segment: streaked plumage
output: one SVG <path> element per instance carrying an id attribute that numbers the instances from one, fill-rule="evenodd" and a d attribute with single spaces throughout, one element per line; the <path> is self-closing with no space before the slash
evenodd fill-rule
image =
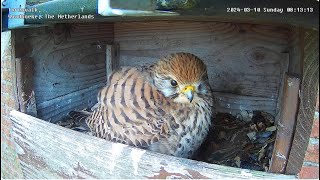
<path id="1" fill-rule="evenodd" d="M 166 154 L 182 157 L 191 157 L 201 144 L 205 138 L 211 125 L 212 105 L 212 96 L 210 87 L 208 81 L 207 73 L 205 64 L 197 57 L 188 53 L 177 53 L 161 59 L 155 65 L 148 67 L 124 67 L 110 75 L 107 86 L 102 89 L 98 95 L 98 99 L 100 106 L 87 118 L 86 122 L 95 136 L 109 140 L 139 147 Z M 75 112 L 71 115 L 75 116 Z"/>

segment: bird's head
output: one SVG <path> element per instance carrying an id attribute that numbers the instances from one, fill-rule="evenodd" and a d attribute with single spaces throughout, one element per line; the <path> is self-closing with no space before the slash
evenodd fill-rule
<path id="1" fill-rule="evenodd" d="M 153 75 L 154 85 L 167 97 L 173 99 L 174 102 L 179 103 L 191 103 L 196 102 L 202 99 L 203 97 L 211 94 L 206 67 L 206 66 L 201 59 L 194 55 L 189 53 L 175 53 L 161 59 L 154 65 L 153 70 Z"/>

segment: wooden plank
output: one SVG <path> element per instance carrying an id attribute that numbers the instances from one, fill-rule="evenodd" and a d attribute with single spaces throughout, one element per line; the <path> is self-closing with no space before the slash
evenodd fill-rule
<path id="1" fill-rule="evenodd" d="M 26 58 L 31 57 L 34 63 L 33 86 L 35 94 L 36 103 L 38 110 L 38 117 L 54 122 L 60 120 L 60 118 L 68 114 L 68 111 L 76 109 L 82 109 L 94 104 L 97 100 L 96 95 L 98 90 L 106 83 L 105 67 L 105 52 L 106 44 L 110 44 L 113 39 L 113 24 L 107 23 L 93 23 L 91 24 L 56 24 L 55 26 L 30 29 L 16 30 L 15 33 L 19 41 L 17 48 L 19 53 L 16 58 Z M 68 97 L 67 101 L 55 101 L 55 100 L 61 97 Z M 44 103 L 51 101 L 56 103 L 53 105 L 49 105 L 51 103 Z M 81 91 L 90 88 L 90 91 Z M 46 106 L 43 104 L 49 104 Z"/>
<path id="2" fill-rule="evenodd" d="M 239 95 L 224 93 L 214 92 L 214 102 L 215 112 L 228 113 L 229 113 L 235 116 L 241 111 L 247 110 L 248 111 L 253 111 L 258 110 L 267 112 L 271 114 L 275 114 L 275 110 L 274 108 L 276 105 L 276 99 L 273 99 L 261 97 L 255 97 Z"/>
<path id="3" fill-rule="evenodd" d="M 37 115 L 37 110 L 36 106 L 35 95 L 33 85 L 33 73 L 34 71 L 33 66 L 33 62 L 32 58 L 17 58 L 16 61 L 16 69 L 17 83 L 17 87 L 19 99 L 19 106 L 20 111 L 25 113 L 36 117 Z"/>
<path id="4" fill-rule="evenodd" d="M 290 62 L 288 71 L 290 74 L 294 74 L 298 76 L 300 78 L 302 78 L 303 69 L 303 57 L 304 49 L 303 51 L 304 45 L 304 36 L 305 30 L 304 30 L 301 28 L 292 28 L 290 32 L 289 39 L 289 50 Z"/>
<path id="5" fill-rule="evenodd" d="M 81 110 L 85 108 L 92 107 L 96 102 L 97 95 L 100 88 L 101 87 L 105 85 L 105 83 L 100 83 L 90 87 L 61 96 L 55 98 L 47 101 L 42 102 L 38 104 L 38 115 L 42 117 L 47 121 L 52 122 L 56 122 L 64 118 L 70 111 L 75 110 Z M 76 103 L 77 107 L 74 107 Z M 63 109 L 60 108 L 63 107 Z"/>
<path id="6" fill-rule="evenodd" d="M 284 65 L 288 62 L 288 57 L 287 53 L 283 53 L 287 48 L 289 30 L 281 27 L 243 24 L 210 22 L 162 21 L 158 22 L 123 22 L 115 23 L 115 42 L 120 43 L 120 66 L 137 66 L 143 64 L 153 64 L 161 57 L 165 56 L 171 53 L 184 51 L 192 53 L 200 57 L 208 65 L 208 74 L 213 91 L 225 93 L 230 93 L 244 96 L 261 97 L 273 99 L 278 97 Z M 269 109 L 276 110 L 276 105 Z"/>
<path id="7" fill-rule="evenodd" d="M 296 129 L 286 169 L 286 174 L 298 174 L 303 164 L 304 157 L 307 149 L 312 128 L 317 97 L 317 95 L 319 88 L 319 31 L 310 31 L 305 32 L 304 41 L 304 53 L 303 75 L 300 94 L 299 93 L 300 101 L 299 110 L 298 112 Z"/>
<path id="8" fill-rule="evenodd" d="M 241 178 L 247 179 L 252 178 L 294 178 L 294 176 L 280 175 L 216 165 L 155 153 L 121 144 L 109 142 L 104 140 L 55 125 L 22 113 L 17 111 L 13 111 L 10 113 L 13 124 L 13 137 L 24 175 L 24 178 L 116 178 L 155 178 L 159 179 L 164 178 L 230 178 L 234 179 Z"/>
<path id="9" fill-rule="evenodd" d="M 278 91 L 277 104 L 275 112 L 275 123 L 278 123 L 279 120 L 281 115 L 281 109 L 282 103 L 284 92 L 284 88 L 286 81 L 286 73 L 288 72 L 289 68 L 289 64 L 290 58 L 289 60 L 290 54 L 285 54 L 288 56 L 279 63 L 281 64 L 280 67 L 281 67 L 280 74 L 279 90 Z"/>
<path id="10" fill-rule="evenodd" d="M 300 85 L 300 79 L 293 76 L 287 75 L 285 76 L 283 97 L 279 119 L 277 121 L 277 134 L 271 161 L 269 171 L 275 173 L 284 173 L 292 143 L 293 136 L 294 132 L 294 128 L 296 123 L 296 116 L 298 108 L 298 96 Z"/>
<path id="11" fill-rule="evenodd" d="M 106 50 L 106 75 L 107 79 L 108 79 L 111 73 L 116 70 L 119 66 L 119 58 L 118 53 L 119 55 L 119 45 L 117 44 L 113 44 L 111 45 L 107 45 Z"/>

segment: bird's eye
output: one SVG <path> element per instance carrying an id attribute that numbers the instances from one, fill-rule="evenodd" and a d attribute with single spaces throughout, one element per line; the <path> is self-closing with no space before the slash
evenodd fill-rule
<path id="1" fill-rule="evenodd" d="M 171 84 L 174 88 L 175 87 L 177 86 L 177 82 L 175 80 L 171 80 Z"/>

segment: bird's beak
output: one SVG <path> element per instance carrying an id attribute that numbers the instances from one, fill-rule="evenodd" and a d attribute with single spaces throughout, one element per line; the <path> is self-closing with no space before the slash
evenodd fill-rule
<path id="1" fill-rule="evenodd" d="M 184 87 L 181 92 L 186 95 L 187 99 L 188 98 L 191 103 L 192 101 L 194 96 L 195 88 L 194 86 L 188 85 Z"/>

